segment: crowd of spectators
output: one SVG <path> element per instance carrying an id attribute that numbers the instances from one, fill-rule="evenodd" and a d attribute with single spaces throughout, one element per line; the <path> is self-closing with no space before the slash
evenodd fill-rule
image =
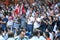
<path id="1" fill-rule="evenodd" d="M 30 5 L 28 1 L 23 1 L 19 3 L 13 5 L 13 4 L 8 5 L 10 6 L 5 6 L 4 4 L 0 4 L 0 40 L 60 40 L 60 2 L 55 3 L 51 3 L 51 1 L 46 1 L 49 3 L 47 4 L 41 1 L 37 0 L 36 0 L 31 4 Z"/>

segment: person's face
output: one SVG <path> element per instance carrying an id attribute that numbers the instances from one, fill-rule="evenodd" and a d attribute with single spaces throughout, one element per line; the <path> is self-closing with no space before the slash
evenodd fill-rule
<path id="1" fill-rule="evenodd" d="M 25 37 L 25 32 L 21 32 L 21 35 L 20 33 L 21 38 Z"/>
<path id="2" fill-rule="evenodd" d="M 55 34 L 56 33 L 52 32 L 53 36 L 55 36 Z"/>
<path id="3" fill-rule="evenodd" d="M 51 19 L 50 15 L 48 18 L 51 20 Z"/>
<path id="4" fill-rule="evenodd" d="M 38 16 L 38 14 L 35 14 L 36 19 Z"/>
<path id="5" fill-rule="evenodd" d="M 30 17 L 33 15 L 30 13 L 29 16 Z"/>
<path id="6" fill-rule="evenodd" d="M 57 16 L 55 19 L 56 20 L 58 20 Z"/>

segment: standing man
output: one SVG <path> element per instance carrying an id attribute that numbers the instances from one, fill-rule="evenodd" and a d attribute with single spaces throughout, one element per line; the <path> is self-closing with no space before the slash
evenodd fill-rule
<path id="1" fill-rule="evenodd" d="M 8 21 L 8 18 L 7 20 L 6 15 L 3 15 L 2 20 L 2 28 L 5 32 L 6 28 L 6 25 Z"/>

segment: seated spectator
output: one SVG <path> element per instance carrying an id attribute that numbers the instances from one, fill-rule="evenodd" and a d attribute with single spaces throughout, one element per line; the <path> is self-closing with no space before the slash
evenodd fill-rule
<path id="1" fill-rule="evenodd" d="M 34 31 L 33 33 L 33 37 L 29 40 L 40 40 L 39 37 L 40 37 L 40 33 L 38 31 Z"/>
<path id="2" fill-rule="evenodd" d="M 26 38 L 25 35 L 25 31 L 21 30 L 19 33 L 19 34 L 16 38 L 15 36 L 15 40 L 28 40 L 27 36 Z"/>
<path id="3" fill-rule="evenodd" d="M 9 32 L 8 35 L 8 39 L 6 40 L 14 40 L 14 33 L 13 32 Z"/>

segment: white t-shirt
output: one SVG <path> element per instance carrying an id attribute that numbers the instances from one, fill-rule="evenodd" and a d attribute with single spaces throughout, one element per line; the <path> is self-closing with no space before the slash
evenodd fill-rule
<path id="1" fill-rule="evenodd" d="M 40 39 L 36 36 L 34 36 L 29 40 L 38 40 Z"/>
<path id="2" fill-rule="evenodd" d="M 42 36 L 40 36 L 39 40 L 47 40 Z"/>
<path id="3" fill-rule="evenodd" d="M 29 17 L 28 20 L 27 24 L 33 24 L 34 20 L 34 17 Z"/>
<path id="4" fill-rule="evenodd" d="M 12 26 L 13 25 L 13 21 L 11 20 L 7 22 L 7 26 Z"/>
<path id="5" fill-rule="evenodd" d="M 13 38 L 9 38 L 6 40 L 16 40 Z"/>
<path id="6" fill-rule="evenodd" d="M 27 18 L 30 12 L 30 10 L 27 10 L 26 15 Z"/>
<path id="7" fill-rule="evenodd" d="M 0 36 L 0 40 L 5 40 L 1 35 Z"/>
<path id="8" fill-rule="evenodd" d="M 39 28 L 40 27 L 40 23 L 41 19 L 39 17 L 35 19 L 37 20 L 34 22 L 34 29 Z"/>

